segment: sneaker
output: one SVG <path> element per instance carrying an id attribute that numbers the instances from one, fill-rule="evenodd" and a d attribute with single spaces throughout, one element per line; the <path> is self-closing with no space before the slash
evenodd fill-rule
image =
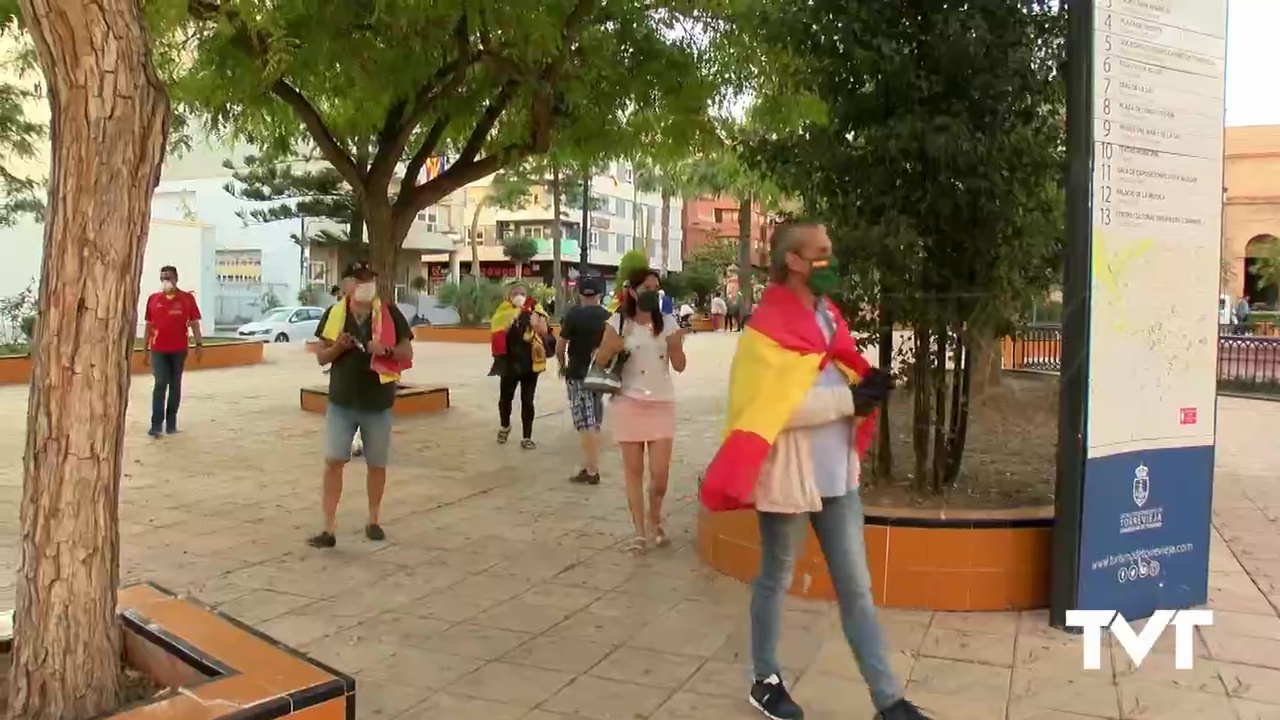
<path id="1" fill-rule="evenodd" d="M 535 441 L 529 438 L 526 438 L 521 441 L 520 445 L 522 449 L 529 450 L 536 449 L 537 445 Z"/>
<path id="2" fill-rule="evenodd" d="M 497 442 L 500 444 L 504 444 L 508 442 L 509 436 L 512 429 L 508 427 L 504 427 L 500 428 L 497 434 Z"/>
<path id="3" fill-rule="evenodd" d="M 570 482 L 577 484 L 588 485 L 600 485 L 601 477 L 598 472 L 594 474 L 588 473 L 584 468 L 575 475 L 570 478 Z"/>
<path id="4" fill-rule="evenodd" d="M 919 708 L 910 702 L 904 699 L 900 699 L 893 705 L 887 708 L 876 715 L 876 720 L 931 720 Z"/>
<path id="5" fill-rule="evenodd" d="M 374 541 L 382 541 L 386 539 L 386 534 L 380 526 L 379 524 L 370 524 L 366 526 L 365 532 L 368 539 Z"/>
<path id="6" fill-rule="evenodd" d="M 765 679 L 756 681 L 750 690 L 749 703 L 767 717 L 773 720 L 802 720 L 804 716 L 803 710 L 792 699 L 779 676 L 775 674 Z"/>
<path id="7" fill-rule="evenodd" d="M 174 435 L 180 432 L 176 427 L 170 427 L 165 429 L 165 433 L 169 435 Z"/>
<path id="8" fill-rule="evenodd" d="M 336 547 L 336 539 L 334 535 L 326 530 L 310 538 L 307 542 L 311 547 L 324 549 Z"/>
<path id="9" fill-rule="evenodd" d="M 163 434 L 160 428 L 151 428 L 147 433 L 150 437 L 155 438 L 161 438 Z"/>

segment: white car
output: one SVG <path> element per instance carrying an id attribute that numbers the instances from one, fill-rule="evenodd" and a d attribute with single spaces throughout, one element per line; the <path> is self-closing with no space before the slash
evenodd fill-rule
<path id="1" fill-rule="evenodd" d="M 324 311 L 321 307 L 306 306 L 304 307 L 280 307 L 270 310 L 262 319 L 243 325 L 237 329 L 237 336 L 247 339 L 260 339 L 264 341 L 278 342 L 303 341 L 314 336 Z"/>

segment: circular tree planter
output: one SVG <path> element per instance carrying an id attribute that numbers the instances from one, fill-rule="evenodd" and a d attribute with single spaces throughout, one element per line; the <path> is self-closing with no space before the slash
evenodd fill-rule
<path id="1" fill-rule="evenodd" d="M 1053 507 L 973 511 L 867 507 L 864 531 L 874 600 L 881 607 L 958 611 L 993 611 L 1041 608 L 1048 605 Z M 759 573 L 760 541 L 755 511 L 712 513 L 702 509 L 698 521 L 698 553 L 703 562 L 718 571 L 747 583 Z M 797 561 L 790 594 L 811 599 L 835 600 L 834 590 L 818 541 L 810 528 Z"/>
<path id="2" fill-rule="evenodd" d="M 261 341 L 219 340 L 207 342 L 204 347 L 202 356 L 198 361 L 193 352 L 189 354 L 183 370 L 187 371 L 214 369 L 261 364 L 264 360 L 264 345 Z M 0 385 L 13 384 L 24 384 L 29 382 L 32 370 L 32 361 L 29 355 L 0 356 Z M 150 374 L 151 368 L 145 362 L 144 350 L 136 349 L 131 353 L 130 364 L 131 372 L 135 374 Z"/>
<path id="3" fill-rule="evenodd" d="M 491 343 L 492 333 L 488 326 L 428 325 L 418 325 L 413 328 L 413 340 L 419 342 L 432 342 L 487 345 Z M 558 336 L 560 326 L 552 323 L 549 327 L 553 334 Z"/>

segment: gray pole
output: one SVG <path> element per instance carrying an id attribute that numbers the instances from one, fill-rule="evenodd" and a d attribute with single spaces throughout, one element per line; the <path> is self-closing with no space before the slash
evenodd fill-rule
<path id="1" fill-rule="evenodd" d="M 589 266 L 590 228 L 591 178 L 590 169 L 584 169 L 582 189 L 582 202 L 580 243 L 579 282 L 581 282 L 581 278 L 586 276 Z"/>

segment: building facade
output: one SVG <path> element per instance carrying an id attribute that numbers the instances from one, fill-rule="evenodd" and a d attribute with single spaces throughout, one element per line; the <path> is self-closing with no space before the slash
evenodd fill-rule
<path id="1" fill-rule="evenodd" d="M 1233 299 L 1245 296 L 1252 302 L 1275 308 L 1277 302 L 1277 287 L 1263 284 L 1257 270 L 1259 258 L 1280 251 L 1280 125 L 1228 127 L 1225 132 L 1223 231 L 1223 291 Z"/>
<path id="2" fill-rule="evenodd" d="M 684 250 L 686 260 L 698 248 L 714 241 L 727 239 L 738 241 L 740 232 L 739 221 L 741 206 L 740 201 L 728 196 L 704 195 L 686 200 L 682 215 L 682 223 L 687 241 Z M 753 264 L 759 267 L 767 267 L 773 224 L 771 217 L 753 204 L 751 221 L 752 251 Z"/>

